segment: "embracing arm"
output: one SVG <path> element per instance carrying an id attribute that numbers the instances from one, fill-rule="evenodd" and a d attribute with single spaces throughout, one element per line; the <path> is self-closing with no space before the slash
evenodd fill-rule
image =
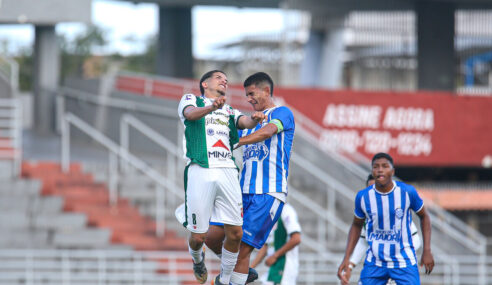
<path id="1" fill-rule="evenodd" d="M 277 133 L 278 129 L 276 125 L 272 123 L 269 123 L 257 131 L 252 133 L 249 135 L 240 138 L 238 143 L 236 147 L 241 147 L 239 146 L 251 144 L 263 141 L 270 138 L 275 134 Z"/>

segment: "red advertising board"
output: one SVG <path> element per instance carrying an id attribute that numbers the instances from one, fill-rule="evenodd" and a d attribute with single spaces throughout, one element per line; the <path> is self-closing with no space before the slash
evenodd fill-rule
<path id="1" fill-rule="evenodd" d="M 487 165 L 492 158 L 492 97 L 457 96 L 450 93 L 416 92 L 375 92 L 353 91 L 331 91 L 312 89 L 277 89 L 276 94 L 284 99 L 288 104 L 320 125 L 319 136 L 322 145 L 339 144 L 348 152 L 357 151 L 369 157 L 378 152 L 387 152 L 392 155 L 398 165 L 417 166 L 478 166 Z"/>

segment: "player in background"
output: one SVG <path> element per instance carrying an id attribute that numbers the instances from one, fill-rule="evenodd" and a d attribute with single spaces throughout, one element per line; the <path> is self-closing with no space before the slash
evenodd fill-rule
<path id="1" fill-rule="evenodd" d="M 276 106 L 273 100 L 273 82 L 269 75 L 263 72 L 258 72 L 248 77 L 244 82 L 244 86 L 247 99 L 255 111 L 263 112 L 268 119 L 257 125 L 254 129 L 241 131 L 238 147 L 243 146 L 243 166 L 240 176 L 240 183 L 243 195 L 244 216 L 243 235 L 237 263 L 231 278 L 231 285 L 244 285 L 248 280 L 250 256 L 254 248 L 260 249 L 264 244 L 271 230 L 281 214 L 287 195 L 287 181 L 291 151 L 295 129 L 295 124 L 293 114 L 290 109 L 284 106 Z M 206 241 L 207 246 L 217 254 L 221 254 L 218 250 L 223 239 L 223 228 L 212 216 L 210 229 Z"/>
<path id="2" fill-rule="evenodd" d="M 394 174 L 394 166 L 392 157 L 385 153 L 377 153 L 372 160 L 372 174 L 375 179 L 375 186 L 366 188 L 358 192 L 355 201 L 354 219 L 350 229 L 344 258 L 338 269 L 338 276 L 343 284 L 349 284 L 345 273 L 349 270 L 349 259 L 355 247 L 365 221 L 367 229 L 366 237 L 369 247 L 360 279 L 359 284 L 366 285 L 378 284 L 385 285 L 391 277 L 398 284 L 420 284 L 420 278 L 417 265 L 417 259 L 412 241 L 410 227 L 412 219 L 411 210 L 415 212 L 420 218 L 423 237 L 423 249 L 421 261 L 421 265 L 425 267 L 425 273 L 430 275 L 434 266 L 434 259 L 430 248 L 431 230 L 431 223 L 422 200 L 413 186 L 392 179 Z"/>
<path id="3" fill-rule="evenodd" d="M 179 116 L 185 128 L 184 135 L 184 151 L 187 162 L 184 178 L 185 192 L 185 220 L 183 224 L 191 233 L 189 240 L 189 251 L 192 257 L 194 273 L 199 283 L 205 283 L 208 275 L 204 260 L 203 244 L 209 227 L 209 221 L 213 213 L 217 220 L 224 224 L 225 238 L 222 250 L 220 282 L 224 284 L 228 284 L 237 259 L 242 233 L 242 200 L 238 177 L 238 171 L 232 154 L 233 146 L 238 142 L 237 129 L 252 128 L 264 119 L 265 115 L 261 112 L 256 112 L 250 116 L 245 116 L 225 103 L 225 97 L 228 82 L 225 73 L 219 70 L 212 70 L 203 75 L 199 84 L 201 95 L 186 94 L 181 98 L 178 109 Z"/>
<path id="4" fill-rule="evenodd" d="M 352 270 L 362 259 L 365 256 L 368 249 L 368 244 L 366 238 L 366 225 L 365 223 L 361 233 L 361 235 L 359 239 L 349 260 L 349 264 L 348 269 L 345 273 L 346 279 L 350 281 Z M 418 234 L 418 230 L 413 220 L 410 228 L 412 236 L 412 241 L 415 251 L 419 249 L 421 245 L 421 240 Z M 369 174 L 366 181 L 366 187 L 372 186 L 375 184 L 375 180 L 371 173 Z M 395 284 L 394 281 L 390 279 L 390 280 L 386 285 Z"/>
<path id="5" fill-rule="evenodd" d="M 270 234 L 266 244 L 260 250 L 251 264 L 251 268 L 255 268 L 267 256 L 265 264 L 270 267 L 267 275 L 262 280 L 264 284 L 295 285 L 297 280 L 299 264 L 299 245 L 301 241 L 301 228 L 296 211 L 289 203 L 285 203 L 281 216 L 276 225 Z"/>

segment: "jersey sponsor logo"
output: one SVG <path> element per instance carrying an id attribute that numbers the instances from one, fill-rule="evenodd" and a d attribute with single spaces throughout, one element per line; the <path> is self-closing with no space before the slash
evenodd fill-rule
<path id="1" fill-rule="evenodd" d="M 228 151 L 230 151 L 228 147 L 222 142 L 223 141 L 219 139 L 214 145 L 211 146 L 214 147 L 218 147 L 226 149 Z"/>
<path id="2" fill-rule="evenodd" d="M 229 137 L 229 132 L 220 130 L 219 130 L 215 132 L 217 133 L 215 134 L 219 135 Z"/>
<path id="3" fill-rule="evenodd" d="M 228 122 L 222 120 L 218 118 L 206 118 L 205 120 L 205 124 L 208 125 L 212 124 L 217 125 L 222 125 L 227 126 L 229 125 Z"/>
<path id="4" fill-rule="evenodd" d="M 207 135 L 212 136 L 215 134 L 214 130 L 212 129 L 207 129 Z"/>
<path id="5" fill-rule="evenodd" d="M 208 153 L 208 157 L 210 158 L 212 157 L 221 160 L 231 159 L 232 158 L 232 154 L 230 152 L 218 151 L 209 151 Z"/>
<path id="6" fill-rule="evenodd" d="M 394 242 L 398 243 L 402 240 L 401 230 L 379 230 L 377 229 L 370 233 L 368 237 L 368 241 L 377 241 L 390 242 Z"/>
<path id="7" fill-rule="evenodd" d="M 245 148 L 243 157 L 243 161 L 251 159 L 255 160 L 262 161 L 268 156 L 269 152 L 269 150 L 267 146 L 263 143 L 258 143 L 250 145 L 249 145 Z"/>

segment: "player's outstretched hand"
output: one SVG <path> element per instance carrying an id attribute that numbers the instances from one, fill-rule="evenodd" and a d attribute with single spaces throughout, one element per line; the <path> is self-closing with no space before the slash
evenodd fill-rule
<path id="1" fill-rule="evenodd" d="M 257 123 L 261 122 L 266 119 L 267 119 L 267 116 L 262 112 L 256 112 L 251 115 L 251 119 L 257 122 Z"/>
<path id="2" fill-rule="evenodd" d="M 425 272 L 426 274 L 430 274 L 432 271 L 434 267 L 434 259 L 432 254 L 430 250 L 422 252 L 421 263 L 420 265 L 425 267 Z"/>
<path id="3" fill-rule="evenodd" d="M 218 99 L 217 97 L 213 103 L 213 107 L 215 111 L 216 110 L 222 108 L 225 103 L 226 99 L 225 96 L 220 96 Z"/>
<path id="4" fill-rule="evenodd" d="M 338 277 L 341 281 L 342 282 L 340 283 L 344 285 L 349 284 L 348 276 L 346 274 L 347 271 L 351 270 L 349 267 L 349 263 L 348 259 L 347 261 L 344 260 L 338 269 Z"/>

